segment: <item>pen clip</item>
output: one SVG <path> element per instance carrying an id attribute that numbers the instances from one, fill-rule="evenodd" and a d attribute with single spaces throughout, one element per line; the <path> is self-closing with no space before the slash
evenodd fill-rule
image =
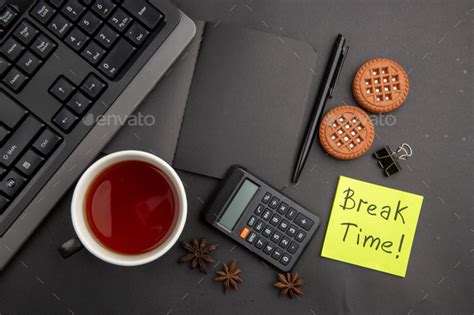
<path id="1" fill-rule="evenodd" d="M 329 95 L 330 98 L 333 98 L 333 93 L 335 89 L 337 82 L 343 67 L 344 62 L 346 58 L 349 48 L 349 46 L 345 46 L 341 52 L 341 56 L 339 58 L 338 65 L 337 63 L 336 73 L 331 84 Z"/>

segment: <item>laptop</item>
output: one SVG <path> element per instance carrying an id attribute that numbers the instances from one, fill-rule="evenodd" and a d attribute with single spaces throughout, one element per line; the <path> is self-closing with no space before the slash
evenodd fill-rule
<path id="1" fill-rule="evenodd" d="M 0 0 L 0 271 L 4 268 L 54 206 L 120 128 L 120 124 L 99 123 L 98 117 L 126 117 L 133 112 L 171 66 L 192 39 L 196 31 L 194 23 L 167 0 Z"/>

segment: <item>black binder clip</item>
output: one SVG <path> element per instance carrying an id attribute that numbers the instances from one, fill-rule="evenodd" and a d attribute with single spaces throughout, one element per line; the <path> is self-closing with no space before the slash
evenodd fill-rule
<path id="1" fill-rule="evenodd" d="M 378 161 L 379 166 L 384 169 L 384 174 L 388 177 L 400 171 L 401 167 L 398 161 L 401 160 L 406 160 L 412 156 L 413 152 L 412 148 L 407 143 L 403 143 L 402 145 L 398 147 L 397 151 L 392 151 L 389 146 L 384 146 L 384 148 L 376 151 L 373 155 Z"/>

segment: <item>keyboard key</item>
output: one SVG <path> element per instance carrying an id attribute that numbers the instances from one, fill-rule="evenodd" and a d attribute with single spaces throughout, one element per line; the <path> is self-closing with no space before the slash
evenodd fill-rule
<path id="1" fill-rule="evenodd" d="M 0 195 L 0 215 L 2 215 L 5 211 L 6 210 L 9 203 L 9 200 L 5 197 Z"/>
<path id="2" fill-rule="evenodd" d="M 25 50 L 25 49 L 26 48 L 13 38 L 9 38 L 2 46 L 0 50 L 1 53 L 8 59 L 13 62 L 15 62 Z"/>
<path id="3" fill-rule="evenodd" d="M 77 91 L 69 101 L 68 100 L 67 106 L 73 110 L 76 114 L 80 115 L 84 113 L 92 103 L 92 101 L 87 98 L 84 94 L 78 91 Z"/>
<path id="4" fill-rule="evenodd" d="M 280 260 L 281 264 L 286 266 L 287 265 L 288 265 L 291 260 L 292 257 L 289 255 L 285 253 L 286 254 L 283 254 L 281 259 Z"/>
<path id="5" fill-rule="evenodd" d="M 9 136 L 10 132 L 11 131 L 9 131 L 4 127 L 0 125 L 0 144 L 2 144 L 6 139 Z"/>
<path id="6" fill-rule="evenodd" d="M 108 17 L 116 5 L 114 4 L 112 0 L 96 0 L 92 7 L 92 11 L 93 10 L 100 16 L 104 19 Z"/>
<path id="7" fill-rule="evenodd" d="M 248 243 L 253 244 L 254 244 L 257 238 L 257 234 L 254 232 L 250 232 L 246 240 L 247 240 Z"/>
<path id="8" fill-rule="evenodd" d="M 32 116 L 28 116 L 13 133 L 6 143 L 1 147 L 0 152 L 0 164 L 1 164 L 7 167 L 11 166 L 26 148 L 29 142 L 38 134 L 42 127 L 42 124 Z"/>
<path id="9" fill-rule="evenodd" d="M 255 210 L 254 213 L 259 216 L 263 212 L 265 207 L 263 205 L 259 204 Z"/>
<path id="10" fill-rule="evenodd" d="M 296 235 L 297 231 L 297 227 L 293 225 L 291 225 L 288 229 L 286 233 L 288 235 L 292 237 L 295 235 Z"/>
<path id="11" fill-rule="evenodd" d="M 266 242 L 261 238 L 259 238 L 255 243 L 255 247 L 259 249 L 261 249 L 265 246 Z"/>
<path id="12" fill-rule="evenodd" d="M 59 100 L 62 102 L 64 102 L 69 99 L 72 94 L 75 90 L 76 89 L 74 85 L 67 79 L 65 77 L 61 76 L 56 81 L 50 89 L 49 92 Z"/>
<path id="13" fill-rule="evenodd" d="M 289 226 L 289 222 L 283 219 L 280 223 L 278 227 L 278 229 L 279 229 L 284 232 L 286 231 Z"/>
<path id="14" fill-rule="evenodd" d="M 239 238 L 245 239 L 246 239 L 246 238 L 250 232 L 250 228 L 246 227 L 244 227 L 241 231 L 239 235 L 241 237 Z"/>
<path id="15" fill-rule="evenodd" d="M 272 196 L 271 194 L 267 192 L 262 199 L 262 201 L 265 205 L 266 204 L 271 200 Z"/>
<path id="16" fill-rule="evenodd" d="M 107 86 L 102 80 L 98 78 L 95 74 L 92 73 L 88 75 L 88 76 L 84 81 L 81 86 L 81 90 L 88 96 L 93 99 L 95 99 L 100 96 Z"/>
<path id="17" fill-rule="evenodd" d="M 283 253 L 283 252 L 280 248 L 276 248 L 273 253 L 271 257 L 275 259 L 275 260 L 279 260 L 281 257 Z"/>
<path id="18" fill-rule="evenodd" d="M 25 20 L 20 23 L 17 27 L 14 32 L 14 36 L 23 44 L 25 45 L 29 45 L 36 37 L 38 35 L 39 31 L 28 22 Z"/>
<path id="19" fill-rule="evenodd" d="M 254 229 L 256 231 L 260 233 L 263 229 L 265 225 L 263 221 L 259 220 L 258 221 L 255 226 Z"/>
<path id="20" fill-rule="evenodd" d="M 95 1 L 91 0 L 80 0 L 82 4 L 83 3 L 86 7 L 87 6 L 93 5 L 91 4 Z"/>
<path id="21" fill-rule="evenodd" d="M 286 215 L 285 214 L 286 218 L 287 218 L 291 220 L 296 216 L 297 212 L 294 208 L 290 208 Z"/>
<path id="22" fill-rule="evenodd" d="M 115 29 L 116 30 L 121 33 L 125 31 L 125 30 L 132 21 L 132 18 L 120 8 L 113 13 L 109 19 L 109 22 Z"/>
<path id="23" fill-rule="evenodd" d="M 104 25 L 95 37 L 95 40 L 101 45 L 106 48 L 110 48 L 115 42 L 118 38 L 119 36 L 110 26 L 106 25 Z"/>
<path id="24" fill-rule="evenodd" d="M 49 5 L 45 3 L 42 1 L 40 1 L 31 12 L 31 15 L 44 25 L 46 25 L 51 19 L 54 15 L 56 11 L 56 10 Z"/>
<path id="25" fill-rule="evenodd" d="M 145 41 L 149 34 L 149 32 L 137 22 L 134 22 L 127 32 L 126 37 L 130 40 L 137 46 L 141 46 L 144 41 Z"/>
<path id="26" fill-rule="evenodd" d="M 289 207 L 289 205 L 283 202 L 278 206 L 277 210 L 280 214 L 285 215 L 285 214 Z"/>
<path id="27" fill-rule="evenodd" d="M 80 21 L 78 25 L 90 36 L 92 36 L 99 28 L 102 24 L 103 23 L 95 14 L 90 11 L 88 11 Z"/>
<path id="28" fill-rule="evenodd" d="M 23 187 L 26 183 L 26 179 L 24 178 L 15 171 L 11 170 L 8 174 L 3 180 L 0 185 L 0 191 L 4 193 L 8 197 L 12 198 L 16 196 L 16 195 Z"/>
<path id="29" fill-rule="evenodd" d="M 76 116 L 66 108 L 62 108 L 56 115 L 53 119 L 53 122 L 61 129 L 66 132 L 69 132 L 78 120 L 78 117 Z"/>
<path id="30" fill-rule="evenodd" d="M 50 130 L 46 128 L 40 135 L 36 140 L 33 145 L 33 148 L 37 150 L 41 154 L 46 157 L 49 156 L 61 141 L 62 139 L 57 135 Z"/>
<path id="31" fill-rule="evenodd" d="M 6 33 L 6 31 L 9 27 L 14 21 L 18 14 L 16 10 L 13 8 L 9 6 L 5 6 L 1 12 L 0 13 L 0 30 L 4 32 L 1 33 Z"/>
<path id="32" fill-rule="evenodd" d="M 55 8 L 59 9 L 66 1 L 67 0 L 49 0 L 49 4 L 50 2 Z"/>
<path id="33" fill-rule="evenodd" d="M 85 44 L 89 41 L 89 37 L 86 35 L 76 27 L 66 36 L 65 41 L 69 46 L 77 52 L 81 51 Z"/>
<path id="34" fill-rule="evenodd" d="M 77 0 L 68 0 L 66 4 L 63 8 L 62 11 L 66 17 L 67 17 L 73 21 L 76 22 L 85 10 L 86 8 Z"/>
<path id="35" fill-rule="evenodd" d="M 105 50 L 98 45 L 98 44 L 94 42 L 90 42 L 88 46 L 86 48 L 82 53 L 81 55 L 89 62 L 93 65 L 97 65 L 100 60 L 102 59 L 105 54 Z"/>
<path id="36" fill-rule="evenodd" d="M 283 236 L 280 242 L 280 246 L 284 249 L 286 249 L 290 243 L 291 239 L 286 236 Z"/>
<path id="37" fill-rule="evenodd" d="M 252 216 L 251 216 L 247 223 L 247 226 L 252 227 L 253 227 L 253 226 L 256 222 L 257 221 L 256 217 Z"/>
<path id="38" fill-rule="evenodd" d="M 3 178 L 7 171 L 7 169 L 0 166 L 0 179 L 1 179 Z"/>
<path id="39" fill-rule="evenodd" d="M 273 228 L 271 226 L 267 225 L 264 229 L 262 234 L 266 237 L 268 238 L 272 235 L 273 231 Z"/>
<path id="40" fill-rule="evenodd" d="M 273 251 L 275 247 L 270 243 L 267 243 L 264 248 L 263 250 L 266 254 L 270 255 Z"/>
<path id="41" fill-rule="evenodd" d="M 297 249 L 298 251 L 299 246 L 296 242 L 292 242 L 288 248 L 288 252 L 290 252 L 292 254 L 296 253 Z"/>
<path id="42" fill-rule="evenodd" d="M 39 35 L 37 39 L 35 41 L 31 48 L 38 56 L 44 60 L 48 58 L 53 52 L 56 48 L 57 47 L 56 43 L 47 37 L 43 35 Z"/>
<path id="43" fill-rule="evenodd" d="M 4 93 L 0 90 L 0 121 L 9 128 L 12 129 L 19 123 L 21 119 L 25 116 L 26 112 L 23 108 Z"/>
<path id="44" fill-rule="evenodd" d="M 38 70 L 42 63 L 42 61 L 37 57 L 30 52 L 28 51 L 23 55 L 17 63 L 17 66 L 26 73 L 31 76 L 32 75 Z"/>
<path id="45" fill-rule="evenodd" d="M 32 150 L 28 150 L 19 160 L 16 165 L 15 168 L 28 177 L 30 177 L 38 170 L 39 166 L 43 163 L 44 159 L 33 151 Z"/>
<path id="46" fill-rule="evenodd" d="M 17 93 L 19 93 L 26 83 L 28 79 L 22 72 L 17 69 L 17 68 L 13 67 L 4 78 L 3 81 L 4 84 L 13 91 Z"/>
<path id="47" fill-rule="evenodd" d="M 302 242 L 306 236 L 306 233 L 304 231 L 300 230 L 295 237 L 295 238 L 298 242 Z"/>
<path id="48" fill-rule="evenodd" d="M 271 219 L 270 222 L 270 224 L 274 225 L 272 226 L 277 226 L 279 223 L 281 219 L 281 217 L 279 216 L 280 215 L 274 214 Z"/>
<path id="49" fill-rule="evenodd" d="M 150 29 L 154 29 L 164 18 L 162 14 L 148 3 L 144 0 L 124 0 L 122 6 L 129 12 L 137 19 Z"/>
<path id="50" fill-rule="evenodd" d="M 273 242 L 278 244 L 280 241 L 282 237 L 282 233 L 278 232 L 280 231 L 275 231 L 271 237 L 271 241 L 273 241 Z"/>
<path id="51" fill-rule="evenodd" d="M 100 66 L 101 71 L 106 75 L 112 79 L 116 77 L 122 68 L 126 66 L 128 62 L 135 52 L 136 49 L 124 39 L 120 39 L 120 40 L 106 57 Z"/>
<path id="52" fill-rule="evenodd" d="M 277 208 L 280 203 L 280 199 L 276 197 L 273 197 L 269 203 L 269 207 L 273 209 L 277 209 Z"/>
<path id="53" fill-rule="evenodd" d="M 63 15 L 59 14 L 52 20 L 53 21 L 49 24 L 48 28 L 51 32 L 61 39 L 65 37 L 68 32 L 72 27 L 72 23 L 67 20 Z"/>
<path id="54" fill-rule="evenodd" d="M 303 228 L 308 232 L 314 223 L 312 220 L 303 215 L 304 214 L 299 213 L 294 220 L 295 223 L 299 226 Z"/>
<path id="55" fill-rule="evenodd" d="M 267 209 L 266 209 L 262 215 L 261 217 L 266 221 L 267 221 L 271 218 L 272 214 L 271 210 Z"/>
<path id="56" fill-rule="evenodd" d="M 7 71 L 10 68 L 11 64 L 9 61 L 4 58 L 0 56 L 0 77 L 4 75 Z"/>

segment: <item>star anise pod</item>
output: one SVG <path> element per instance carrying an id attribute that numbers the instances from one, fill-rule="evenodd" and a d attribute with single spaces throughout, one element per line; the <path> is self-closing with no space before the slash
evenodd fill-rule
<path id="1" fill-rule="evenodd" d="M 228 291 L 231 286 L 232 287 L 237 290 L 237 284 L 238 282 L 242 283 L 243 281 L 240 277 L 241 270 L 236 267 L 237 262 L 235 258 L 229 265 L 225 264 L 222 265 L 224 265 L 224 269 L 225 270 L 216 272 L 217 276 L 214 280 L 223 282 L 224 288 L 224 293 L 225 295 Z"/>
<path id="2" fill-rule="evenodd" d="M 201 272 L 207 273 L 207 265 L 216 261 L 208 254 L 213 251 L 217 248 L 218 244 L 208 244 L 206 239 L 202 239 L 201 242 L 194 238 L 192 245 L 185 241 L 182 241 L 181 244 L 186 251 L 188 251 L 188 254 L 184 256 L 179 260 L 182 262 L 186 262 L 191 261 L 191 265 L 194 270 L 198 265 Z"/>
<path id="3" fill-rule="evenodd" d="M 280 290 L 280 295 L 286 295 L 291 298 L 298 296 L 302 296 L 303 292 L 301 287 L 304 283 L 304 280 L 300 278 L 298 272 L 294 272 L 293 274 L 288 273 L 284 274 L 278 273 L 277 277 L 278 281 L 273 285 Z"/>

